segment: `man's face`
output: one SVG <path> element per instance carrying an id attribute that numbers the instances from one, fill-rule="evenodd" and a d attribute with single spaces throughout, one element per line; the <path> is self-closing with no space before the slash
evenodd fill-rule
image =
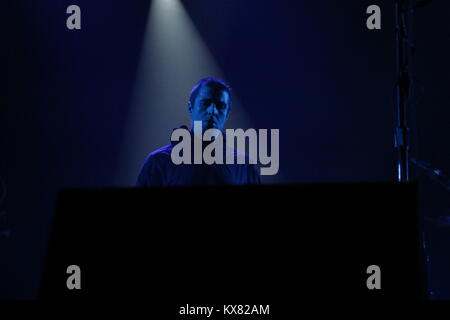
<path id="1" fill-rule="evenodd" d="M 228 118 L 231 103 L 229 93 L 225 90 L 207 86 L 201 87 L 193 104 L 189 106 L 189 111 L 192 121 L 202 121 L 202 128 L 203 132 L 208 129 L 214 128 L 215 129 L 222 130 L 223 127 Z"/>

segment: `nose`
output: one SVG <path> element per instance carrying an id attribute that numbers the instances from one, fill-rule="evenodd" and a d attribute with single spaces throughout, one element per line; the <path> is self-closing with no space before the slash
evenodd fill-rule
<path id="1" fill-rule="evenodd" d="M 208 110 L 210 114 L 218 114 L 218 109 L 215 103 L 211 103 L 211 104 L 208 109 L 210 110 Z"/>

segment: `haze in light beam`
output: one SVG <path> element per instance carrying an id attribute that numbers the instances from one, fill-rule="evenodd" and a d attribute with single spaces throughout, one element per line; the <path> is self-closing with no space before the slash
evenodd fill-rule
<path id="1" fill-rule="evenodd" d="M 190 91 L 197 81 L 205 77 L 216 77 L 227 82 L 182 5 L 178 0 L 153 0 L 150 9 L 140 60 L 138 67 L 134 94 L 124 134 L 123 144 L 119 158 L 116 186 L 130 186 L 134 185 L 141 166 L 148 153 L 170 143 L 170 136 L 173 127 L 184 125 L 190 126 L 190 119 L 187 112 L 187 102 Z M 248 128 L 252 126 L 236 97 L 236 91 L 234 91 L 233 107 L 226 128 Z"/>

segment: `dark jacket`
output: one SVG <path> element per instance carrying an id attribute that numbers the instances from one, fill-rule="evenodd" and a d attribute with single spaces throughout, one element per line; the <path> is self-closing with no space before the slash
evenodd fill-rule
<path id="1" fill-rule="evenodd" d="M 249 158 L 243 154 L 224 146 L 224 163 L 225 161 L 225 152 L 232 152 L 235 160 L 233 164 L 213 164 L 209 165 L 204 163 L 200 164 L 183 164 L 177 165 L 172 162 L 171 157 L 171 153 L 173 148 L 176 143 L 171 143 L 149 154 L 143 164 L 136 183 L 137 187 L 157 186 L 205 185 L 230 185 L 253 184 L 260 184 L 260 177 L 259 170 L 255 164 L 249 164 Z M 245 164 L 237 164 L 237 157 L 245 157 Z"/>

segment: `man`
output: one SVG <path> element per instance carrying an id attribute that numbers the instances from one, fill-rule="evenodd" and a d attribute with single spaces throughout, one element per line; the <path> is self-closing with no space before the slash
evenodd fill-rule
<path id="1" fill-rule="evenodd" d="M 158 186 L 193 185 L 214 185 L 237 184 L 260 184 L 260 176 L 255 165 L 249 164 L 248 157 L 225 146 L 224 152 L 232 152 L 234 160 L 243 155 L 246 159 L 245 164 L 237 164 L 237 160 L 232 164 L 204 164 L 188 164 L 184 163 L 177 165 L 172 162 L 171 153 L 175 143 L 171 143 L 149 154 L 145 160 L 137 181 L 137 187 Z M 221 80 L 213 78 L 206 78 L 199 81 L 192 90 L 188 103 L 188 112 L 191 118 L 191 135 L 194 139 L 198 139 L 194 133 L 194 121 L 201 121 L 203 132 L 210 129 L 222 130 L 228 118 L 232 104 L 230 87 Z M 202 142 L 203 149 L 210 142 Z"/>

